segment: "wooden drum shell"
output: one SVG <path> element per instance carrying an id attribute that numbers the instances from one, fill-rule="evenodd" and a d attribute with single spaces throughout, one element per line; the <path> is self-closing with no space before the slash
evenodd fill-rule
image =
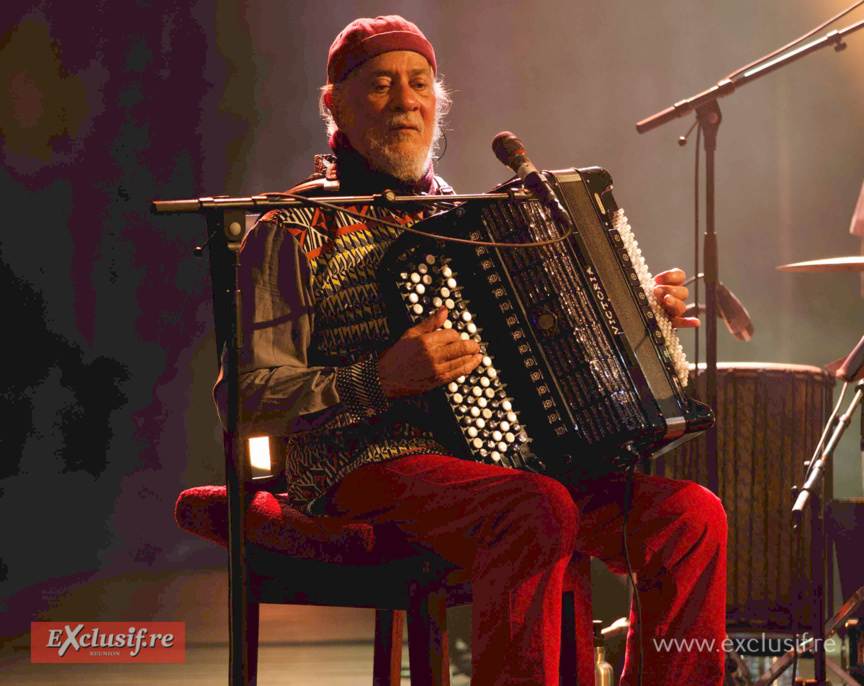
<path id="1" fill-rule="evenodd" d="M 727 627 L 734 628 L 784 631 L 810 624 L 810 608 L 799 599 L 808 596 L 811 579 L 809 551 L 811 536 L 809 515 L 802 535 L 792 529 L 793 486 L 800 486 L 804 481 L 805 462 L 811 458 L 832 409 L 835 376 L 826 371 L 812 366 L 758 363 L 719 363 L 717 378 L 717 452 L 719 494 L 727 513 L 729 529 L 727 568 Z M 707 485 L 706 443 L 704 434 L 664 456 L 657 462 L 658 473 Z M 831 470 L 825 478 L 825 496 L 831 497 Z"/>

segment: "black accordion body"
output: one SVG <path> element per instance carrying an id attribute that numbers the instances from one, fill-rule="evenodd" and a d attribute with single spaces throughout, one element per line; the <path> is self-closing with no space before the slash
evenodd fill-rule
<path id="1" fill-rule="evenodd" d="M 391 246 L 378 272 L 394 337 L 446 304 L 451 313 L 444 325 L 480 342 L 484 360 L 471 374 L 422 396 L 423 420 L 449 448 L 467 459 L 545 473 L 588 477 L 626 468 L 713 425 L 711 409 L 687 396 L 687 363 L 669 320 L 654 299 L 651 279 L 628 225 L 612 194 L 612 179 L 604 169 L 592 168 L 545 173 L 573 223 L 572 233 L 561 241 L 541 247 L 498 247 L 467 245 L 405 233 Z M 426 233 L 494 243 L 530 243 L 564 237 L 567 230 L 539 200 L 511 195 L 509 199 L 470 202 L 414 225 Z M 517 180 L 499 190 L 519 188 Z"/>

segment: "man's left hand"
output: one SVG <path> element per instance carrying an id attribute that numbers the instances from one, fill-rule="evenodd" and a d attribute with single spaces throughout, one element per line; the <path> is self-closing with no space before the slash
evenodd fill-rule
<path id="1" fill-rule="evenodd" d="M 686 274 L 683 270 L 675 268 L 663 272 L 655 276 L 655 284 L 654 293 L 659 304 L 665 309 L 671 320 L 673 327 L 678 328 L 693 328 L 700 326 L 700 320 L 696 317 L 683 317 L 686 306 L 684 301 L 689 297 L 689 289 L 682 285 L 686 278 Z"/>

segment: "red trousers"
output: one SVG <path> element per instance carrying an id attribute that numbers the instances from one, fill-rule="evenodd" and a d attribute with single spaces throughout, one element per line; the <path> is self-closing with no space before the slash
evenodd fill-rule
<path id="1" fill-rule="evenodd" d="M 601 559 L 616 573 L 626 572 L 622 540 L 625 475 L 614 474 L 577 489 L 544 476 L 435 455 L 420 455 L 364 466 L 349 474 L 327 497 L 327 514 L 396 526 L 410 539 L 473 573 L 472 643 L 472 686 L 558 686 L 562 587 L 566 566 L 575 550 Z M 644 685 L 720 685 L 723 677 L 726 573 L 726 516 L 717 497 L 694 483 L 634 474 L 627 528 L 627 547 L 640 594 Z M 634 607 L 621 685 L 636 686 L 640 644 Z M 660 644 L 663 639 L 694 639 L 687 645 Z"/>

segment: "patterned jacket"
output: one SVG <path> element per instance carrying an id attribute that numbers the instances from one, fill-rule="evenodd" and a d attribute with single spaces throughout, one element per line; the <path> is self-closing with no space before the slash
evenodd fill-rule
<path id="1" fill-rule="evenodd" d="M 241 432 L 247 437 L 265 435 L 285 437 L 288 494 L 294 505 L 314 514 L 316 501 L 335 483 L 361 465 L 419 453 L 448 454 L 428 430 L 410 424 L 410 400 L 389 402 L 381 391 L 377 367 L 378 353 L 393 344 L 376 279 L 376 270 L 383 255 L 400 233 L 399 229 L 311 206 L 270 211 L 262 216 L 245 238 L 241 253 L 241 291 L 243 298 L 245 345 L 240 357 Z M 338 190 L 339 195 L 381 192 L 383 183 L 404 194 L 395 179 L 374 175 L 345 163 L 352 174 L 350 183 L 339 186 L 338 167 L 331 156 L 316 158 L 316 174 L 295 189 L 306 195 L 321 195 Z M 423 217 L 418 214 L 405 214 L 379 207 L 350 207 L 363 215 L 408 225 Z M 429 193 L 453 193 L 441 178 L 430 176 Z M 217 382 L 216 400 L 224 413 L 224 397 Z"/>

